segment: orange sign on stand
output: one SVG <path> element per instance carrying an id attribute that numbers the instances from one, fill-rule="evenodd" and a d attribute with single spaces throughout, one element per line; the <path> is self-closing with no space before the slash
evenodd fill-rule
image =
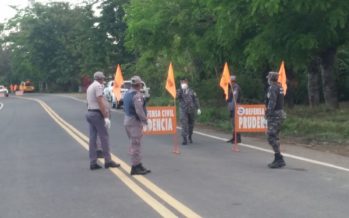
<path id="1" fill-rule="evenodd" d="M 159 135 L 172 134 L 176 134 L 176 107 L 147 107 L 147 111 L 148 125 L 143 130 L 145 135 Z"/>
<path id="2" fill-rule="evenodd" d="M 257 104 L 255 105 L 237 105 L 237 107 L 235 111 L 235 131 L 238 132 L 265 132 L 267 127 L 265 117 L 265 105 L 261 104 Z"/>

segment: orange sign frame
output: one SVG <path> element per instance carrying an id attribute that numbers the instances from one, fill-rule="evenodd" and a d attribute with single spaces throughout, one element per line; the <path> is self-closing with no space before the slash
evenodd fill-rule
<path id="1" fill-rule="evenodd" d="M 266 132 L 267 128 L 267 126 L 265 118 L 265 105 L 261 104 L 250 105 L 240 104 L 236 106 L 235 113 L 235 131 L 238 132 Z"/>
<path id="2" fill-rule="evenodd" d="M 159 107 L 147 107 L 148 126 L 144 127 L 142 132 L 146 135 L 157 135 L 176 134 L 176 107 L 172 106 L 167 107 L 167 106 Z"/>

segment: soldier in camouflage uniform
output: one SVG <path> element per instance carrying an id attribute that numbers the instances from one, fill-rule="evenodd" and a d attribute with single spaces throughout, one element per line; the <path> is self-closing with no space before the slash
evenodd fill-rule
<path id="1" fill-rule="evenodd" d="M 124 124 L 126 132 L 131 142 L 131 158 L 132 166 L 130 174 L 133 175 L 144 175 L 151 172 L 142 165 L 141 148 L 141 141 L 143 134 L 143 126 L 148 124 L 147 115 L 146 104 L 142 94 L 140 91 L 143 82 L 139 76 L 133 76 L 131 79 L 131 89 L 127 91 L 123 99 L 124 109 L 125 115 L 124 120 Z"/>
<path id="2" fill-rule="evenodd" d="M 229 86 L 228 100 L 227 101 L 228 105 L 228 109 L 230 113 L 230 116 L 232 125 L 232 129 L 233 135 L 231 139 L 226 142 L 230 143 L 234 143 L 235 141 L 235 108 L 237 103 L 238 105 L 241 101 L 241 89 L 237 82 L 236 81 L 236 76 L 234 75 L 232 75 L 230 79 L 231 79 L 231 82 Z M 241 143 L 241 134 L 239 133 L 237 133 L 237 142 L 240 143 Z"/>
<path id="3" fill-rule="evenodd" d="M 201 112 L 198 98 L 196 94 L 192 89 L 188 87 L 188 81 L 187 79 L 183 79 L 179 82 L 181 82 L 181 88 L 177 90 L 177 99 L 179 100 L 180 108 L 180 119 L 182 131 L 181 130 L 182 139 L 183 137 L 182 145 L 186 145 L 188 142 L 188 138 L 190 143 L 193 143 L 192 138 L 193 131 L 194 127 L 195 117 L 195 113 L 199 114 L 200 116 Z"/>
<path id="4" fill-rule="evenodd" d="M 284 99 L 284 92 L 281 84 L 277 82 L 279 74 L 276 72 L 269 72 L 267 77 L 269 86 L 266 101 L 266 117 L 268 126 L 267 135 L 269 144 L 271 145 L 274 151 L 274 161 L 267 166 L 270 168 L 280 168 L 286 165 L 282 155 L 281 156 L 280 148 L 279 133 L 282 125 L 283 119 L 284 121 L 286 115 L 283 109 Z"/>

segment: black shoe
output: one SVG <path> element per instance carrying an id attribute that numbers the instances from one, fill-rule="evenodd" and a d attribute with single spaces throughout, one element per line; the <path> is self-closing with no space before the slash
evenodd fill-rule
<path id="1" fill-rule="evenodd" d="M 90 170 L 97 170 L 103 168 L 101 166 L 96 163 L 95 164 L 91 164 L 90 166 Z"/>
<path id="2" fill-rule="evenodd" d="M 268 163 L 268 167 L 273 169 L 277 168 L 281 168 L 285 166 L 286 166 L 286 164 L 284 160 L 283 161 L 283 156 L 280 154 L 275 154 L 275 157 L 273 162 L 269 164 Z"/>
<path id="3" fill-rule="evenodd" d="M 113 162 L 115 161 L 110 161 L 112 162 L 105 163 L 104 167 L 107 168 L 116 168 L 120 167 L 120 164 Z"/>
<path id="4" fill-rule="evenodd" d="M 97 157 L 98 158 L 104 158 L 104 156 L 102 150 L 98 150 L 96 151 Z"/>
<path id="5" fill-rule="evenodd" d="M 233 143 L 234 142 L 234 138 L 230 138 L 232 139 L 225 141 L 228 143 Z"/>
<path id="6" fill-rule="evenodd" d="M 142 164 L 141 162 L 140 167 L 142 170 L 148 172 L 146 173 L 150 173 L 152 171 L 150 170 L 145 168 Z"/>
<path id="7" fill-rule="evenodd" d="M 192 135 L 189 135 L 188 140 L 189 138 L 189 143 L 193 143 L 192 139 Z"/>
<path id="8" fill-rule="evenodd" d="M 139 165 L 132 166 L 130 174 L 133 175 L 144 175 L 150 172 L 151 171 L 144 169 L 146 168 L 143 168 L 141 164 L 137 164 Z"/>
<path id="9" fill-rule="evenodd" d="M 241 143 L 241 136 L 239 132 L 237 135 L 237 142 L 240 143 Z"/>
<path id="10" fill-rule="evenodd" d="M 185 137 L 183 137 L 182 145 L 187 145 L 187 138 Z"/>

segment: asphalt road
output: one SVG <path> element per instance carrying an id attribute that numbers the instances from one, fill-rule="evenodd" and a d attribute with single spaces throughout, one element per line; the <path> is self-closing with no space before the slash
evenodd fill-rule
<path id="1" fill-rule="evenodd" d="M 130 177 L 128 173 L 130 162 L 128 152 L 129 143 L 123 127 L 123 113 L 115 110 L 112 114 L 112 126 L 110 130 L 111 148 L 115 160 L 122 161 L 122 169 L 90 171 L 89 166 L 88 154 L 86 149 L 88 133 L 87 123 L 85 119 L 86 103 L 72 98 L 58 95 L 49 95 L 33 94 L 19 98 L 12 96 L 0 100 L 0 218 L 26 218 L 51 217 L 55 218 L 84 217 L 166 217 L 242 217 L 271 218 L 316 217 L 333 218 L 348 217 L 349 209 L 346 202 L 349 198 L 349 159 L 340 156 L 295 148 L 286 149 L 295 156 L 286 157 L 287 168 L 276 170 L 267 169 L 266 164 L 272 160 L 272 154 L 264 149 L 269 149 L 266 143 L 243 138 L 245 145 L 241 145 L 238 153 L 232 152 L 230 146 L 223 141 L 227 135 L 209 132 L 208 136 L 194 134 L 194 144 L 181 148 L 181 155 L 172 154 L 173 136 L 145 136 L 143 142 L 143 164 L 153 172 L 145 176 Z"/>

